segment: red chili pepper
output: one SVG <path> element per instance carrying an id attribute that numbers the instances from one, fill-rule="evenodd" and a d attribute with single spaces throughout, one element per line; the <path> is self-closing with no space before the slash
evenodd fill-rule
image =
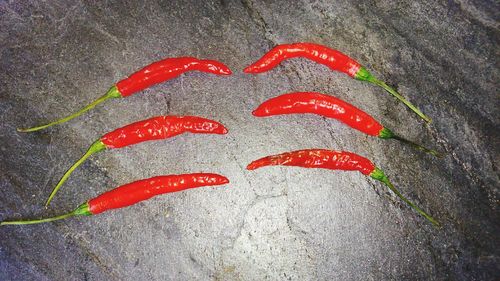
<path id="1" fill-rule="evenodd" d="M 243 70 L 247 73 L 261 73 L 272 69 L 278 65 L 283 61 L 290 58 L 299 57 L 303 57 L 327 66 L 333 70 L 345 73 L 358 80 L 365 81 L 375 84 L 383 88 L 402 102 L 427 122 L 431 122 L 431 119 L 425 115 L 417 108 L 403 97 L 399 93 L 384 82 L 377 79 L 361 65 L 353 59 L 344 54 L 339 51 L 318 44 L 310 43 L 296 43 L 292 44 L 284 44 L 276 46 L 257 61 Z"/>
<path id="2" fill-rule="evenodd" d="M 433 150 L 428 149 L 396 135 L 390 130 L 384 127 L 372 117 L 363 111 L 348 103 L 335 97 L 315 92 L 295 92 L 282 95 L 268 100 L 261 104 L 253 113 L 254 116 L 263 117 L 286 114 L 296 114 L 309 113 L 336 119 L 346 124 L 351 127 L 371 136 L 376 136 L 385 139 L 395 139 L 408 144 L 420 150 L 431 154 L 438 157 L 442 155 Z"/>
<path id="3" fill-rule="evenodd" d="M 342 151 L 335 151 L 323 149 L 308 149 L 289 152 L 265 157 L 254 161 L 247 166 L 247 170 L 254 170 L 266 166 L 273 166 L 277 165 L 290 166 L 297 166 L 307 168 L 321 168 L 335 170 L 341 170 L 358 171 L 375 179 L 380 181 L 385 184 L 402 200 L 436 226 L 440 225 L 437 221 L 406 198 L 396 189 L 388 179 L 382 170 L 378 168 L 369 160 L 354 153 Z"/>
<path id="4" fill-rule="evenodd" d="M 81 205 L 71 212 L 63 215 L 45 219 L 22 221 L 5 221 L 0 223 L 0 225 L 19 225 L 34 224 L 53 221 L 79 215 L 84 216 L 95 215 L 109 210 L 123 208 L 151 198 L 158 195 L 175 192 L 187 189 L 205 186 L 213 186 L 226 184 L 230 181 L 225 177 L 217 174 L 209 173 L 194 173 L 190 174 L 159 176 L 141 180 L 126 184 L 104 193 L 92 199 Z"/>
<path id="5" fill-rule="evenodd" d="M 81 115 L 85 112 L 93 108 L 97 105 L 111 98 L 117 98 L 126 97 L 145 89 L 153 85 L 169 80 L 189 71 L 199 71 L 221 75 L 230 75 L 232 72 L 226 65 L 214 60 L 202 60 L 192 57 L 181 57 L 177 58 L 169 58 L 153 63 L 134 73 L 127 78 L 120 81 L 110 88 L 108 92 L 96 100 L 79 111 L 71 115 L 44 125 L 26 129 L 18 129 L 19 132 L 31 132 L 36 131 L 58 124 L 63 123 Z"/>
<path id="6" fill-rule="evenodd" d="M 159 116 L 136 122 L 115 130 L 106 134 L 92 144 L 86 153 L 75 163 L 69 168 L 52 191 L 45 205 L 48 206 L 55 195 L 62 185 L 68 178 L 74 170 L 93 154 L 106 149 L 119 148 L 147 141 L 165 139 L 187 132 L 198 134 L 226 134 L 228 131 L 221 123 L 205 118 L 193 116 Z"/>

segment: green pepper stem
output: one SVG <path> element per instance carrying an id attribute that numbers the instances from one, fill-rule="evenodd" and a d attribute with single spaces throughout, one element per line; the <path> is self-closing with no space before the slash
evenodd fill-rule
<path id="1" fill-rule="evenodd" d="M 432 119 L 420 111 L 417 107 L 412 104 L 407 100 L 400 94 L 395 90 L 384 82 L 376 78 L 362 66 L 355 75 L 355 79 L 372 83 L 381 87 L 398 99 L 428 123 L 432 122 Z"/>
<path id="2" fill-rule="evenodd" d="M 375 168 L 375 170 L 369 175 L 373 178 L 382 182 L 389 187 L 389 189 L 393 191 L 397 196 L 411 207 L 421 215 L 424 217 L 434 225 L 437 227 L 440 227 L 440 223 L 438 222 L 432 217 L 424 211 L 422 210 L 410 201 L 399 192 L 388 179 L 381 169 Z"/>
<path id="3" fill-rule="evenodd" d="M 400 141 L 409 145 L 419 150 L 430 154 L 435 156 L 439 158 L 441 158 L 444 156 L 443 154 L 436 151 L 417 144 L 413 142 L 403 138 L 396 135 L 395 135 L 391 138 Z"/>
<path id="4" fill-rule="evenodd" d="M 75 169 L 79 166 L 89 157 L 95 153 L 96 153 L 105 149 L 107 149 L 105 145 L 101 140 L 97 140 L 92 144 L 84 155 L 68 169 L 59 181 L 52 191 L 45 205 L 45 207 L 49 207 L 48 206 L 55 195 L 61 187 L 63 184 L 69 177 Z"/>
<path id="5" fill-rule="evenodd" d="M 68 116 L 49 123 L 44 125 L 39 126 L 30 128 L 18 128 L 17 131 L 20 132 L 32 132 L 47 128 L 48 127 L 66 122 L 81 115 L 86 112 L 93 108 L 99 104 L 109 99 L 113 98 L 117 98 L 122 97 L 116 86 L 111 87 L 107 93 L 75 113 Z"/>
<path id="6" fill-rule="evenodd" d="M 428 153 L 435 156 L 439 158 L 441 158 L 445 155 L 434 150 L 426 148 L 426 147 L 420 145 L 401 137 L 395 134 L 390 130 L 384 127 L 379 133 L 378 137 L 382 138 L 383 139 L 394 139 L 400 141 L 413 147 L 418 150 Z"/>
<path id="7" fill-rule="evenodd" d="M 32 220 L 10 221 L 5 221 L 0 223 L 0 226 L 7 225 L 21 225 L 36 224 L 48 222 L 65 219 L 71 217 L 79 215 L 86 216 L 92 215 L 92 213 L 90 212 L 88 203 L 85 203 L 81 205 L 76 209 L 68 213 L 58 216 L 49 218 Z"/>

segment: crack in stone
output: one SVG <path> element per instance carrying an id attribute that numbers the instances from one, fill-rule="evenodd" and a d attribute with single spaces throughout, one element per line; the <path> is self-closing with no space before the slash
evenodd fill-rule
<path id="1" fill-rule="evenodd" d="M 474 19 L 478 21 L 484 25 L 496 30 L 497 30 L 499 26 L 497 21 L 494 19 L 490 19 L 488 16 L 478 9 L 472 4 L 464 3 L 465 1 L 461 0 L 457 0 L 459 6 L 461 10 L 467 13 Z"/>
<path id="2" fill-rule="evenodd" d="M 61 224 L 54 227 L 60 229 L 63 234 L 65 240 L 70 240 L 70 244 L 72 241 L 82 252 L 84 258 L 88 258 L 91 261 L 106 274 L 107 274 L 110 280 L 121 280 L 121 279 L 115 269 L 117 268 L 116 264 L 111 265 L 107 262 L 104 261 L 86 245 L 92 242 L 88 240 L 80 233 L 72 233 L 69 227 L 65 224 Z"/>
<path id="3" fill-rule="evenodd" d="M 248 184 L 252 189 L 255 195 L 256 193 L 256 192 L 251 182 L 247 177 L 245 171 L 246 173 L 246 167 L 243 166 L 240 161 L 239 162 L 235 154 L 230 150 L 229 149 L 229 154 L 230 154 L 232 158 L 239 167 L 240 168 L 240 172 L 242 172 L 243 177 Z M 240 151 L 240 149 L 238 143 L 235 138 L 236 137 L 230 136 L 228 137 L 231 138 L 233 142 L 236 147 L 236 150 L 234 151 Z"/>
<path id="4" fill-rule="evenodd" d="M 264 32 L 264 38 L 273 45 L 277 44 L 277 42 L 270 37 L 273 33 L 272 31 L 261 14 L 258 10 L 254 8 L 254 3 L 250 0 L 242 0 L 241 2 L 244 8 L 247 10 L 250 17 Z"/>
<path id="5" fill-rule="evenodd" d="M 114 35 L 105 30 L 101 25 L 96 24 L 93 26 L 95 30 L 109 38 L 114 42 L 118 44 L 120 44 L 120 40 Z"/>
<path id="6" fill-rule="evenodd" d="M 287 225 L 290 232 L 291 233 L 293 234 L 297 232 L 301 232 L 300 233 L 305 235 L 309 233 L 309 232 L 305 230 L 296 223 L 295 223 L 291 217 L 290 211 L 290 207 L 287 199 L 286 221 Z"/>
<path id="7" fill-rule="evenodd" d="M 336 143 L 339 148 L 339 150 L 342 150 L 342 145 L 341 147 L 340 143 L 335 136 L 335 134 L 333 130 L 328 122 L 327 118 L 326 117 L 322 117 L 323 122 L 326 124 L 326 128 L 333 142 Z"/>
<path id="8" fill-rule="evenodd" d="M 264 200 L 275 198 L 285 197 L 288 195 L 281 193 L 283 194 L 265 196 L 259 195 L 255 195 L 255 196 L 252 200 L 247 206 L 245 210 L 240 217 L 242 218 L 240 223 L 237 224 L 238 233 L 234 238 L 230 238 L 231 240 L 231 246 L 225 247 L 222 250 L 222 252 L 235 248 L 235 245 L 237 241 L 243 234 L 243 230 L 245 227 L 247 221 L 247 217 L 250 210 L 254 208 L 256 205 Z"/>
<path id="9" fill-rule="evenodd" d="M 433 137 L 437 142 L 443 144 L 441 145 L 445 148 L 445 152 L 451 155 L 453 160 L 458 164 L 473 182 L 473 183 L 478 184 L 483 187 L 485 185 L 483 181 L 477 176 L 474 173 L 474 172 L 467 168 L 467 166 L 465 162 L 463 162 L 453 150 L 448 142 L 444 138 L 440 137 L 438 133 L 435 129 L 428 126 L 427 130 Z"/>
<path id="10" fill-rule="evenodd" d="M 58 19 L 55 18 L 49 14 L 47 16 L 57 24 L 55 27 L 58 31 L 63 31 L 62 33 L 58 34 L 55 38 L 54 42 L 60 42 L 61 38 L 63 38 L 67 33 L 69 29 L 67 28 L 68 24 L 66 22 L 69 17 L 70 21 L 74 19 L 76 17 L 72 14 L 85 10 L 85 7 L 82 2 L 79 2 L 79 4 L 76 4 L 69 9 L 67 10 L 66 14 L 62 17 Z M 82 8 L 81 10 L 77 8 Z"/>
<path id="11" fill-rule="evenodd" d="M 495 209 L 498 202 L 498 189 L 490 188 L 489 190 L 486 184 L 473 170 L 468 168 L 465 162 L 461 160 L 458 154 L 453 150 L 448 142 L 444 138 L 440 137 L 438 132 L 435 129 L 428 126 L 427 130 L 439 144 L 440 142 L 444 148 L 446 153 L 452 156 L 452 158 L 457 165 L 464 171 L 467 178 L 474 184 L 481 188 L 486 193 L 489 200 L 490 205 L 489 206 L 493 209 Z"/>
<path id="12" fill-rule="evenodd" d="M 170 93 L 168 94 L 164 94 L 162 95 L 165 102 L 166 107 L 166 111 L 165 113 L 166 115 L 170 114 L 171 110 L 171 104 L 172 98 Z"/>

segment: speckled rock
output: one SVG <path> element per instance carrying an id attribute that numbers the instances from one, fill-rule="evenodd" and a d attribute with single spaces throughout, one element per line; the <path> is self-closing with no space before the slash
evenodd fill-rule
<path id="1" fill-rule="evenodd" d="M 156 175 L 195 172 L 216 172 L 232 179 L 228 186 L 198 189 L 162 196 L 129 208 L 96 216 L 33 226 L 0 228 L 0 280 L 496 280 L 500 278 L 499 151 L 499 104 L 498 83 L 499 7 L 496 1 L 331 1 L 189 1 L 0 1 L 0 220 L 48 216 L 63 213 L 101 192 L 127 182 Z M 447 153 L 443 159 L 433 158 L 394 141 L 374 140 L 335 121 L 313 116 L 285 116 L 255 119 L 250 112 L 264 100 L 289 91 L 319 91 L 337 96 L 365 110 L 402 136 Z M 72 175 L 47 211 L 42 205 L 63 172 L 103 133 L 132 122 L 162 114 L 197 115 L 220 121 L 230 129 L 229 135 L 186 135 L 95 155 Z M 111 101 L 66 124 L 31 134 L 16 133 L 15 128 L 36 125 L 66 115 L 103 94 L 113 83 L 145 65 L 161 58 L 187 55 L 220 60 L 235 72 L 228 77 L 192 72 L 125 99 Z M 428 126 L 383 90 L 302 59 L 294 59 L 267 73 L 249 76 L 240 71 L 275 44 L 309 40 L 344 51 L 401 92 L 435 121 Z M 349 150 L 371 158 L 407 196 L 442 222 L 444 228 L 436 229 L 401 202 L 382 185 L 357 173 L 275 167 L 249 172 L 244 169 L 249 162 L 264 155 L 312 147 Z"/>

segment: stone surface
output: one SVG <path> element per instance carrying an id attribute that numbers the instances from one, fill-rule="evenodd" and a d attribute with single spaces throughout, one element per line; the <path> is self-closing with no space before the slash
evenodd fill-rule
<path id="1" fill-rule="evenodd" d="M 190 1 L 0 1 L 0 220 L 48 216 L 63 213 L 103 191 L 134 180 L 155 175 L 203 171 L 220 173 L 231 178 L 230 186 L 204 188 L 162 196 L 126 209 L 87 218 L 81 218 L 34 226 L 0 228 L 0 280 L 499 280 L 500 274 L 498 189 L 499 185 L 499 108 L 498 79 L 499 7 L 496 1 L 455 0 L 451 1 L 338 1 Z M 250 113 L 259 103 L 284 92 L 305 90 L 318 91 L 338 96 L 362 108 L 405 137 L 446 152 L 444 159 L 435 159 L 396 142 L 370 138 L 335 121 L 312 116 L 289 116 L 255 119 Z M 163 114 L 199 115 L 225 123 L 231 132 L 226 136 L 186 135 L 95 155 L 72 175 L 47 211 L 41 206 L 63 172 L 103 133 L 137 120 Z M 33 134 L 18 134 L 14 128 L 41 124 L 77 109 L 105 92 L 112 84 L 137 69 L 160 58 L 187 55 L 220 60 L 235 70 L 229 78 L 192 72 L 125 99 L 111 101 L 74 121 Z M 244 75 L 241 70 L 276 44 L 308 40 L 344 51 L 395 87 L 435 120 L 428 126 L 381 89 L 302 59 L 291 60 L 264 75 Z M 403 193 L 443 223 L 443 229 L 435 229 L 380 184 L 357 173 L 273 167 L 250 172 L 243 168 L 253 159 L 273 153 L 312 147 L 350 150 L 370 158 L 383 169 Z"/>

